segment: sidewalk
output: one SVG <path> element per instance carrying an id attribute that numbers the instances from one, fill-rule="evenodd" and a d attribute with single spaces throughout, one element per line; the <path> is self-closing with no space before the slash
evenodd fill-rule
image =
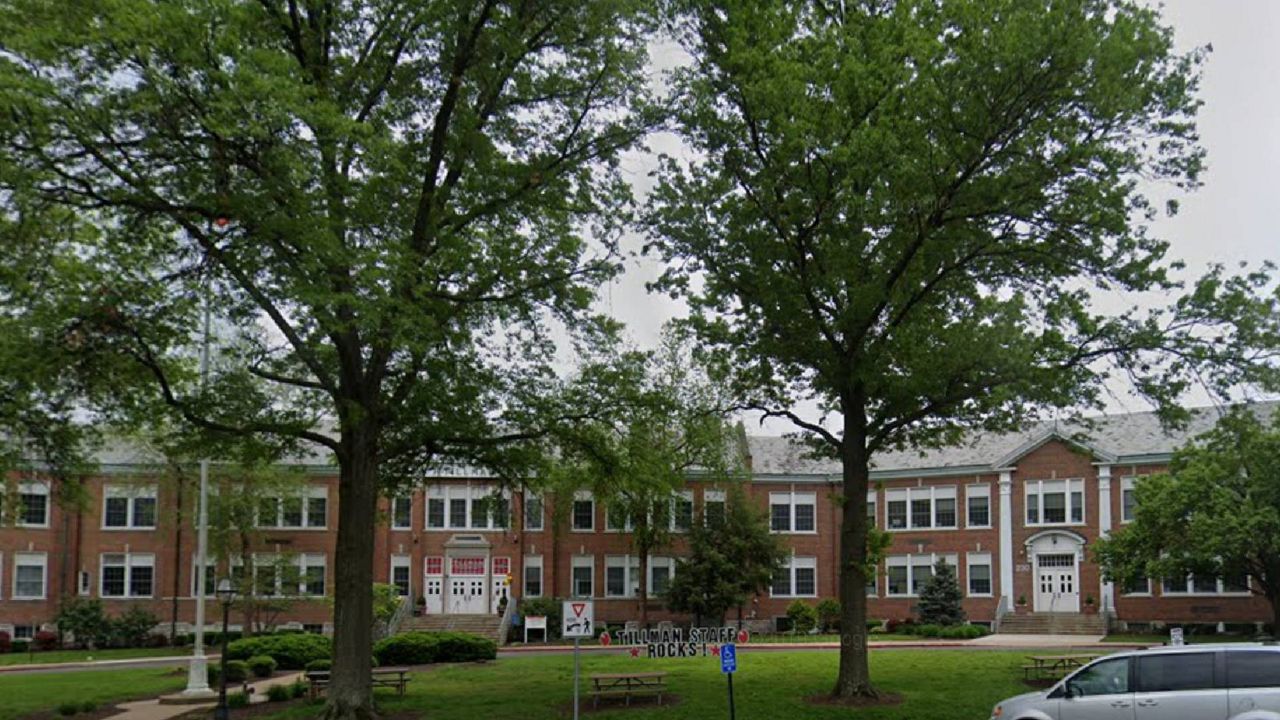
<path id="1" fill-rule="evenodd" d="M 959 649 L 968 648 L 988 650 L 993 649 L 1019 650 L 1035 648 L 1059 648 L 1104 649 L 1116 651 L 1145 646 L 1119 643 L 1104 643 L 1101 636 L 1036 635 L 993 634 L 970 640 L 933 640 L 922 638 L 918 641 L 870 641 L 867 646 L 871 649 Z M 840 646 L 839 642 L 791 643 L 756 642 L 738 645 L 739 652 L 754 651 L 838 650 Z M 517 656 L 525 654 L 548 654 L 571 653 L 574 649 L 572 645 L 501 646 L 498 651 L 499 656 Z M 629 651 L 629 646 L 584 644 L 580 647 L 583 652 L 621 654 Z"/>
<path id="2" fill-rule="evenodd" d="M 162 703 L 160 698 L 130 702 L 117 705 L 122 712 L 109 716 L 104 720 L 168 720 L 195 710 L 212 708 L 216 706 L 217 700 L 216 696 L 207 702 L 172 704 Z M 266 689 L 275 685 L 290 685 L 302 676 L 302 672 L 290 672 L 285 674 L 257 681 L 249 684 L 254 689 L 250 696 L 250 704 L 267 703 Z"/>
<path id="3" fill-rule="evenodd" d="M 29 673 L 45 671 L 54 672 L 82 669 L 119 669 L 133 666 L 140 667 L 180 664 L 184 665 L 190 662 L 191 655 L 180 655 L 176 656 L 153 656 L 132 658 L 52 663 L 34 663 L 0 666 L 0 673 Z M 211 663 L 221 658 L 219 653 L 205 655 Z"/>

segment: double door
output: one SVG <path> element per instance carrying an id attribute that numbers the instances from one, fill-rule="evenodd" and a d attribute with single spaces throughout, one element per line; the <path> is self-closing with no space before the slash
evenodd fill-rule
<path id="1" fill-rule="evenodd" d="M 1062 554 L 1039 554 L 1036 559 L 1036 589 L 1035 612 L 1079 612 L 1080 605 L 1077 558 L 1073 552 Z"/>

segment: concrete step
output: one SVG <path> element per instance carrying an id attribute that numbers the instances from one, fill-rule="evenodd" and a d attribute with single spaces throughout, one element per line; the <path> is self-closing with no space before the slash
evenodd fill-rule
<path id="1" fill-rule="evenodd" d="M 491 639 L 500 643 L 501 617 L 494 615 L 446 615 L 426 615 L 406 618 L 400 626 L 400 632 L 423 631 L 436 631 L 463 632 Z"/>
<path id="2" fill-rule="evenodd" d="M 1098 615 L 1090 615 L 1070 613 L 1034 613 L 1030 614 L 1010 614 L 1005 616 L 1000 623 L 999 634 L 1027 634 L 1102 635 L 1106 633 L 1107 625 L 1105 617 Z"/>

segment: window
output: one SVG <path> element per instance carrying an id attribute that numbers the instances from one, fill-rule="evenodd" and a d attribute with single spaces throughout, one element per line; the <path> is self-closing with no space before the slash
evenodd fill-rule
<path id="1" fill-rule="evenodd" d="M 770 494 L 771 522 L 771 531 L 781 533 L 816 533 L 816 494 L 811 492 L 775 492 Z"/>
<path id="2" fill-rule="evenodd" d="M 14 628 L 13 639 L 18 640 L 33 640 L 36 629 L 34 625 L 26 624 L 28 625 L 15 625 Z"/>
<path id="3" fill-rule="evenodd" d="M 49 523 L 49 487 L 43 483 L 36 482 L 20 483 L 18 501 L 18 526 L 47 527 Z"/>
<path id="4" fill-rule="evenodd" d="M 391 582 L 397 589 L 397 593 L 403 597 L 411 597 L 412 593 L 411 580 L 411 558 L 406 555 L 393 555 L 391 558 Z"/>
<path id="5" fill-rule="evenodd" d="M 1121 522 L 1131 522 L 1134 518 L 1134 512 L 1136 505 L 1135 486 L 1137 478 L 1131 477 L 1126 477 L 1121 479 Z"/>
<path id="6" fill-rule="evenodd" d="M 707 524 L 713 526 L 718 526 L 723 524 L 726 516 L 726 493 L 722 490 L 705 490 L 703 495 L 704 503 L 704 517 Z"/>
<path id="7" fill-rule="evenodd" d="M 990 485 L 968 485 L 965 490 L 967 511 L 966 526 L 972 528 L 982 528 L 991 527 L 990 500 Z"/>
<path id="8" fill-rule="evenodd" d="M 867 493 L 866 507 L 868 527 L 872 528 L 876 527 L 876 508 L 877 500 L 876 493 L 874 490 Z"/>
<path id="9" fill-rule="evenodd" d="M 606 556 L 605 560 L 606 578 L 605 593 L 606 597 L 634 597 L 638 595 L 639 573 L 639 558 L 628 556 Z"/>
<path id="10" fill-rule="evenodd" d="M 38 553 L 30 552 L 19 552 L 13 554 L 14 573 L 12 599 L 44 599 L 46 595 L 47 567 L 47 554 L 42 552 Z"/>
<path id="11" fill-rule="evenodd" d="M 147 487 L 107 486 L 104 491 L 104 505 L 103 528 L 155 529 L 156 525 L 156 488 L 152 486 Z"/>
<path id="12" fill-rule="evenodd" d="M 100 569 L 100 586 L 99 593 L 101 597 L 114 597 L 147 598 L 153 596 L 155 558 L 153 554 L 123 553 L 101 554 Z"/>
<path id="13" fill-rule="evenodd" d="M 305 633 L 314 634 L 324 634 L 324 625 L 316 623 L 302 623 L 302 629 Z"/>
<path id="14" fill-rule="evenodd" d="M 1136 692 L 1163 692 L 1208 689 L 1215 687 L 1214 670 L 1214 654 L 1210 652 L 1199 653 L 1155 654 L 1138 658 Z"/>
<path id="15" fill-rule="evenodd" d="M 993 592 L 991 555 L 987 553 L 969 553 L 967 557 L 967 563 L 968 595 L 973 596 L 991 596 Z"/>
<path id="16" fill-rule="evenodd" d="M 674 574 L 675 563 L 672 557 L 651 557 L 649 563 L 649 579 L 647 587 L 647 593 L 649 597 L 659 596 L 665 592 Z"/>
<path id="17" fill-rule="evenodd" d="M 1226 580 L 1210 575 L 1193 575 L 1177 578 L 1165 578 L 1162 582 L 1162 595 L 1211 595 L 1235 593 L 1249 593 L 1247 577 L 1243 578 L 1236 576 Z"/>
<path id="18" fill-rule="evenodd" d="M 595 506 L 593 497 L 590 492 L 580 491 L 575 494 L 572 507 L 572 530 L 579 532 L 590 532 L 594 530 L 594 522 Z"/>
<path id="19" fill-rule="evenodd" d="M 449 516 L 449 525 L 453 528 L 467 528 L 467 514 L 468 502 L 464 497 L 457 499 L 451 499 L 449 502 L 450 511 Z"/>
<path id="20" fill-rule="evenodd" d="M 690 530 L 693 522 L 694 506 L 692 491 L 683 491 L 676 494 L 671 501 L 671 530 L 678 532 Z"/>
<path id="21" fill-rule="evenodd" d="M 1227 651 L 1226 656 L 1227 687 L 1232 689 L 1260 687 L 1273 687 L 1280 686 L 1280 653 L 1268 651 Z"/>
<path id="22" fill-rule="evenodd" d="M 771 595 L 775 597 L 813 597 L 817 596 L 816 587 L 816 557 L 809 557 L 791 556 L 788 561 L 773 578 Z"/>
<path id="23" fill-rule="evenodd" d="M 525 555 L 525 597 L 539 597 L 543 596 L 543 556 L 539 555 Z"/>
<path id="24" fill-rule="evenodd" d="M 430 530 L 479 530 L 502 529 L 508 527 L 510 522 L 510 495 L 491 486 L 479 484 L 460 484 L 442 485 L 438 484 L 427 487 L 426 515 L 426 528 Z"/>
<path id="25" fill-rule="evenodd" d="M 264 528 L 297 529 L 303 528 L 324 529 L 327 523 L 327 487 L 314 487 L 307 490 L 301 496 L 265 497 L 260 500 L 258 506 L 257 525 Z"/>
<path id="26" fill-rule="evenodd" d="M 957 528 L 956 497 L 956 487 L 917 487 L 886 490 L 886 498 L 888 510 L 888 530 L 912 530 L 936 528 Z"/>
<path id="27" fill-rule="evenodd" d="M 1151 582 L 1149 578 L 1145 576 L 1139 576 L 1133 578 L 1123 586 L 1122 591 L 1123 595 L 1151 595 Z"/>
<path id="28" fill-rule="evenodd" d="M 954 554 L 944 555 L 926 554 L 922 555 L 899 555 L 886 557 L 887 597 L 906 597 L 917 596 L 932 577 L 934 564 L 940 559 L 953 567 L 957 566 L 958 557 Z"/>
<path id="29" fill-rule="evenodd" d="M 542 531 L 544 527 L 544 517 L 543 501 L 541 496 L 526 493 L 524 496 L 524 529 L 528 531 Z"/>
<path id="30" fill-rule="evenodd" d="M 1117 659 L 1100 661 L 1085 668 L 1072 677 L 1068 684 L 1071 690 L 1079 696 L 1094 696 L 1130 693 L 1129 666 L 1130 661 L 1127 657 Z"/>
<path id="31" fill-rule="evenodd" d="M 605 528 L 606 532 L 614 532 L 631 531 L 633 528 L 633 522 L 630 514 L 624 509 L 616 505 L 605 508 Z"/>
<path id="32" fill-rule="evenodd" d="M 210 556 L 204 567 L 205 581 L 205 597 L 214 597 L 219 576 L 216 559 Z M 198 584 L 200 568 L 199 567 L 199 555 L 192 555 L 190 597 L 196 597 L 199 592 Z"/>
<path id="33" fill-rule="evenodd" d="M 393 529 L 401 530 L 412 529 L 412 498 L 408 497 L 396 497 L 392 499 L 392 525 Z"/>
<path id="34" fill-rule="evenodd" d="M 1084 520 L 1084 481 L 1080 479 L 1068 480 L 1027 481 L 1026 488 L 1027 525 L 1039 525 L 1081 524 Z"/>
<path id="35" fill-rule="evenodd" d="M 427 500 L 427 519 L 426 528 L 439 529 L 445 528 L 445 500 L 441 497 L 429 497 Z"/>
<path id="36" fill-rule="evenodd" d="M 300 574 L 299 594 L 303 595 L 322 596 L 326 595 L 326 557 L 322 554 L 304 554 L 299 556 L 298 563 Z"/>
<path id="37" fill-rule="evenodd" d="M 573 557 L 572 562 L 572 593 L 574 597 L 587 598 L 592 597 L 594 590 L 594 559 L 592 555 L 583 557 Z"/>

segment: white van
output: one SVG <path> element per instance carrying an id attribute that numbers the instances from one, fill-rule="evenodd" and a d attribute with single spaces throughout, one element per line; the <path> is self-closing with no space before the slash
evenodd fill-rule
<path id="1" fill-rule="evenodd" d="M 1280 646 L 1268 644 L 1235 644 L 1164 647 L 1113 654 L 1096 660 L 1063 679 L 1047 691 L 1024 694 L 1001 701 L 992 711 L 991 720 L 1280 720 Z"/>

